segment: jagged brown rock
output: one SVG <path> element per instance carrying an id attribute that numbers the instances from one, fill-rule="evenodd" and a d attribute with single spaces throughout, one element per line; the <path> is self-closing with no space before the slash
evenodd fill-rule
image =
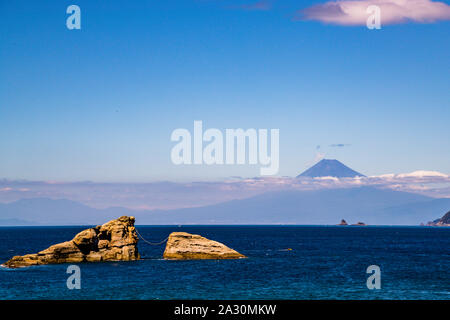
<path id="1" fill-rule="evenodd" d="M 172 232 L 169 236 L 163 256 L 164 259 L 175 260 L 217 259 L 233 259 L 246 258 L 245 256 L 230 248 L 221 243 L 205 238 L 199 235 L 191 234 L 184 232 Z"/>
<path id="2" fill-rule="evenodd" d="M 342 219 L 340 223 L 337 225 L 342 226 L 347 226 L 348 224 L 345 219 Z"/>
<path id="3" fill-rule="evenodd" d="M 22 256 L 15 256 L 3 264 L 4 267 L 14 268 L 46 264 L 70 263 L 89 262 L 112 261 L 127 261 L 140 259 L 137 247 L 138 239 L 134 225 L 135 219 L 134 217 L 123 216 L 115 220 L 110 221 L 100 226 L 84 230 L 77 234 L 72 240 L 53 245 L 46 249 L 35 254 L 29 254 Z"/>

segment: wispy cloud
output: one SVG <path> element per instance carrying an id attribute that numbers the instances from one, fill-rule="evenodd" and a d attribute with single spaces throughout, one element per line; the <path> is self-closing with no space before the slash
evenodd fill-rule
<path id="1" fill-rule="evenodd" d="M 325 158 L 326 154 L 327 153 L 317 151 L 315 154 L 314 160 L 313 163 L 315 163 Z"/>
<path id="2" fill-rule="evenodd" d="M 332 144 L 328 146 L 331 147 L 336 147 L 341 148 L 343 147 L 350 146 L 350 144 L 344 144 L 341 143 L 337 144 Z"/>
<path id="3" fill-rule="evenodd" d="M 404 23 L 408 22 L 425 23 L 431 23 L 442 20 L 450 20 L 450 6 L 442 2 L 427 0 L 337 0 L 315 5 L 299 11 L 300 19 L 305 20 L 314 20 L 326 23 L 341 25 L 366 25 L 366 21 L 369 15 L 366 11 L 369 6 L 374 5 L 380 8 L 382 25 Z"/>

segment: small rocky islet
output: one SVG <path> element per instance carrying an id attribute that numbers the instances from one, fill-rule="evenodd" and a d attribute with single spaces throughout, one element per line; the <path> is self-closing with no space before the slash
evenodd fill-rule
<path id="1" fill-rule="evenodd" d="M 1 266 L 11 268 L 26 267 L 36 265 L 90 262 L 117 261 L 131 261 L 140 259 L 137 244 L 139 239 L 134 225 L 135 217 L 122 216 L 105 224 L 84 230 L 77 234 L 72 240 L 53 245 L 46 249 L 37 253 L 13 257 Z M 221 243 L 197 235 L 184 232 L 174 232 L 169 235 L 165 250 L 163 255 L 164 259 L 175 260 L 218 259 L 234 259 L 245 258 L 245 256 Z"/>
<path id="2" fill-rule="evenodd" d="M 346 221 L 345 219 L 342 219 L 340 223 L 336 225 L 339 226 L 347 226 L 349 225 Z M 354 224 L 351 225 L 354 226 L 366 226 L 366 224 L 362 222 L 358 222 Z"/>

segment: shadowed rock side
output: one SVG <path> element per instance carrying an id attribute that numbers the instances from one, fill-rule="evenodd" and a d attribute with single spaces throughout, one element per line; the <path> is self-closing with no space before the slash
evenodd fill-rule
<path id="1" fill-rule="evenodd" d="M 84 230 L 77 234 L 72 240 L 53 245 L 47 249 L 35 254 L 29 254 L 22 256 L 15 256 L 3 265 L 10 268 L 14 268 L 46 264 L 70 263 L 89 262 L 112 261 L 124 261 L 137 260 L 140 258 L 137 247 L 138 239 L 134 225 L 135 219 L 134 217 L 123 216 L 118 219 L 110 221 L 100 226 Z"/>
<path id="2" fill-rule="evenodd" d="M 428 223 L 427 225 L 430 226 L 450 226 L 450 211 L 449 211 L 441 218 Z"/>
<path id="3" fill-rule="evenodd" d="M 445 226 L 450 226 L 450 211 L 448 212 L 439 220 L 438 224 Z"/>
<path id="4" fill-rule="evenodd" d="M 345 219 L 342 219 L 340 223 L 337 225 L 342 226 L 347 226 L 348 224 Z"/>
<path id="5" fill-rule="evenodd" d="M 165 259 L 176 260 L 211 259 L 233 259 L 246 258 L 245 256 L 219 242 L 213 241 L 198 235 L 181 232 L 173 232 L 169 236 L 163 256 Z"/>

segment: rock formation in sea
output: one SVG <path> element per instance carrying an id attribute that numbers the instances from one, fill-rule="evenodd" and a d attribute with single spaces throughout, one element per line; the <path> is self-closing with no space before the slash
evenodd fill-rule
<path id="1" fill-rule="evenodd" d="M 347 226 L 348 224 L 345 219 L 342 219 L 340 223 L 337 225 L 342 226 Z"/>
<path id="2" fill-rule="evenodd" d="M 230 248 L 221 243 L 205 238 L 199 235 L 191 234 L 184 232 L 173 232 L 169 236 L 163 256 L 166 259 L 173 260 L 218 259 L 233 259 L 246 258 L 245 256 Z"/>
<path id="3" fill-rule="evenodd" d="M 22 256 L 15 256 L 3 264 L 4 267 L 14 268 L 46 264 L 71 263 L 108 261 L 127 261 L 141 259 L 137 247 L 138 239 L 134 225 L 135 219 L 134 217 L 123 216 L 115 220 L 110 221 L 100 226 L 84 230 L 77 234 L 72 240 L 53 245 L 46 249 L 35 254 L 29 254 Z"/>
<path id="4" fill-rule="evenodd" d="M 351 224 L 354 226 L 366 226 L 366 224 L 362 222 L 358 222 L 355 224 Z"/>
<path id="5" fill-rule="evenodd" d="M 450 226 L 450 211 L 449 211 L 441 218 L 427 223 L 428 226 Z"/>

